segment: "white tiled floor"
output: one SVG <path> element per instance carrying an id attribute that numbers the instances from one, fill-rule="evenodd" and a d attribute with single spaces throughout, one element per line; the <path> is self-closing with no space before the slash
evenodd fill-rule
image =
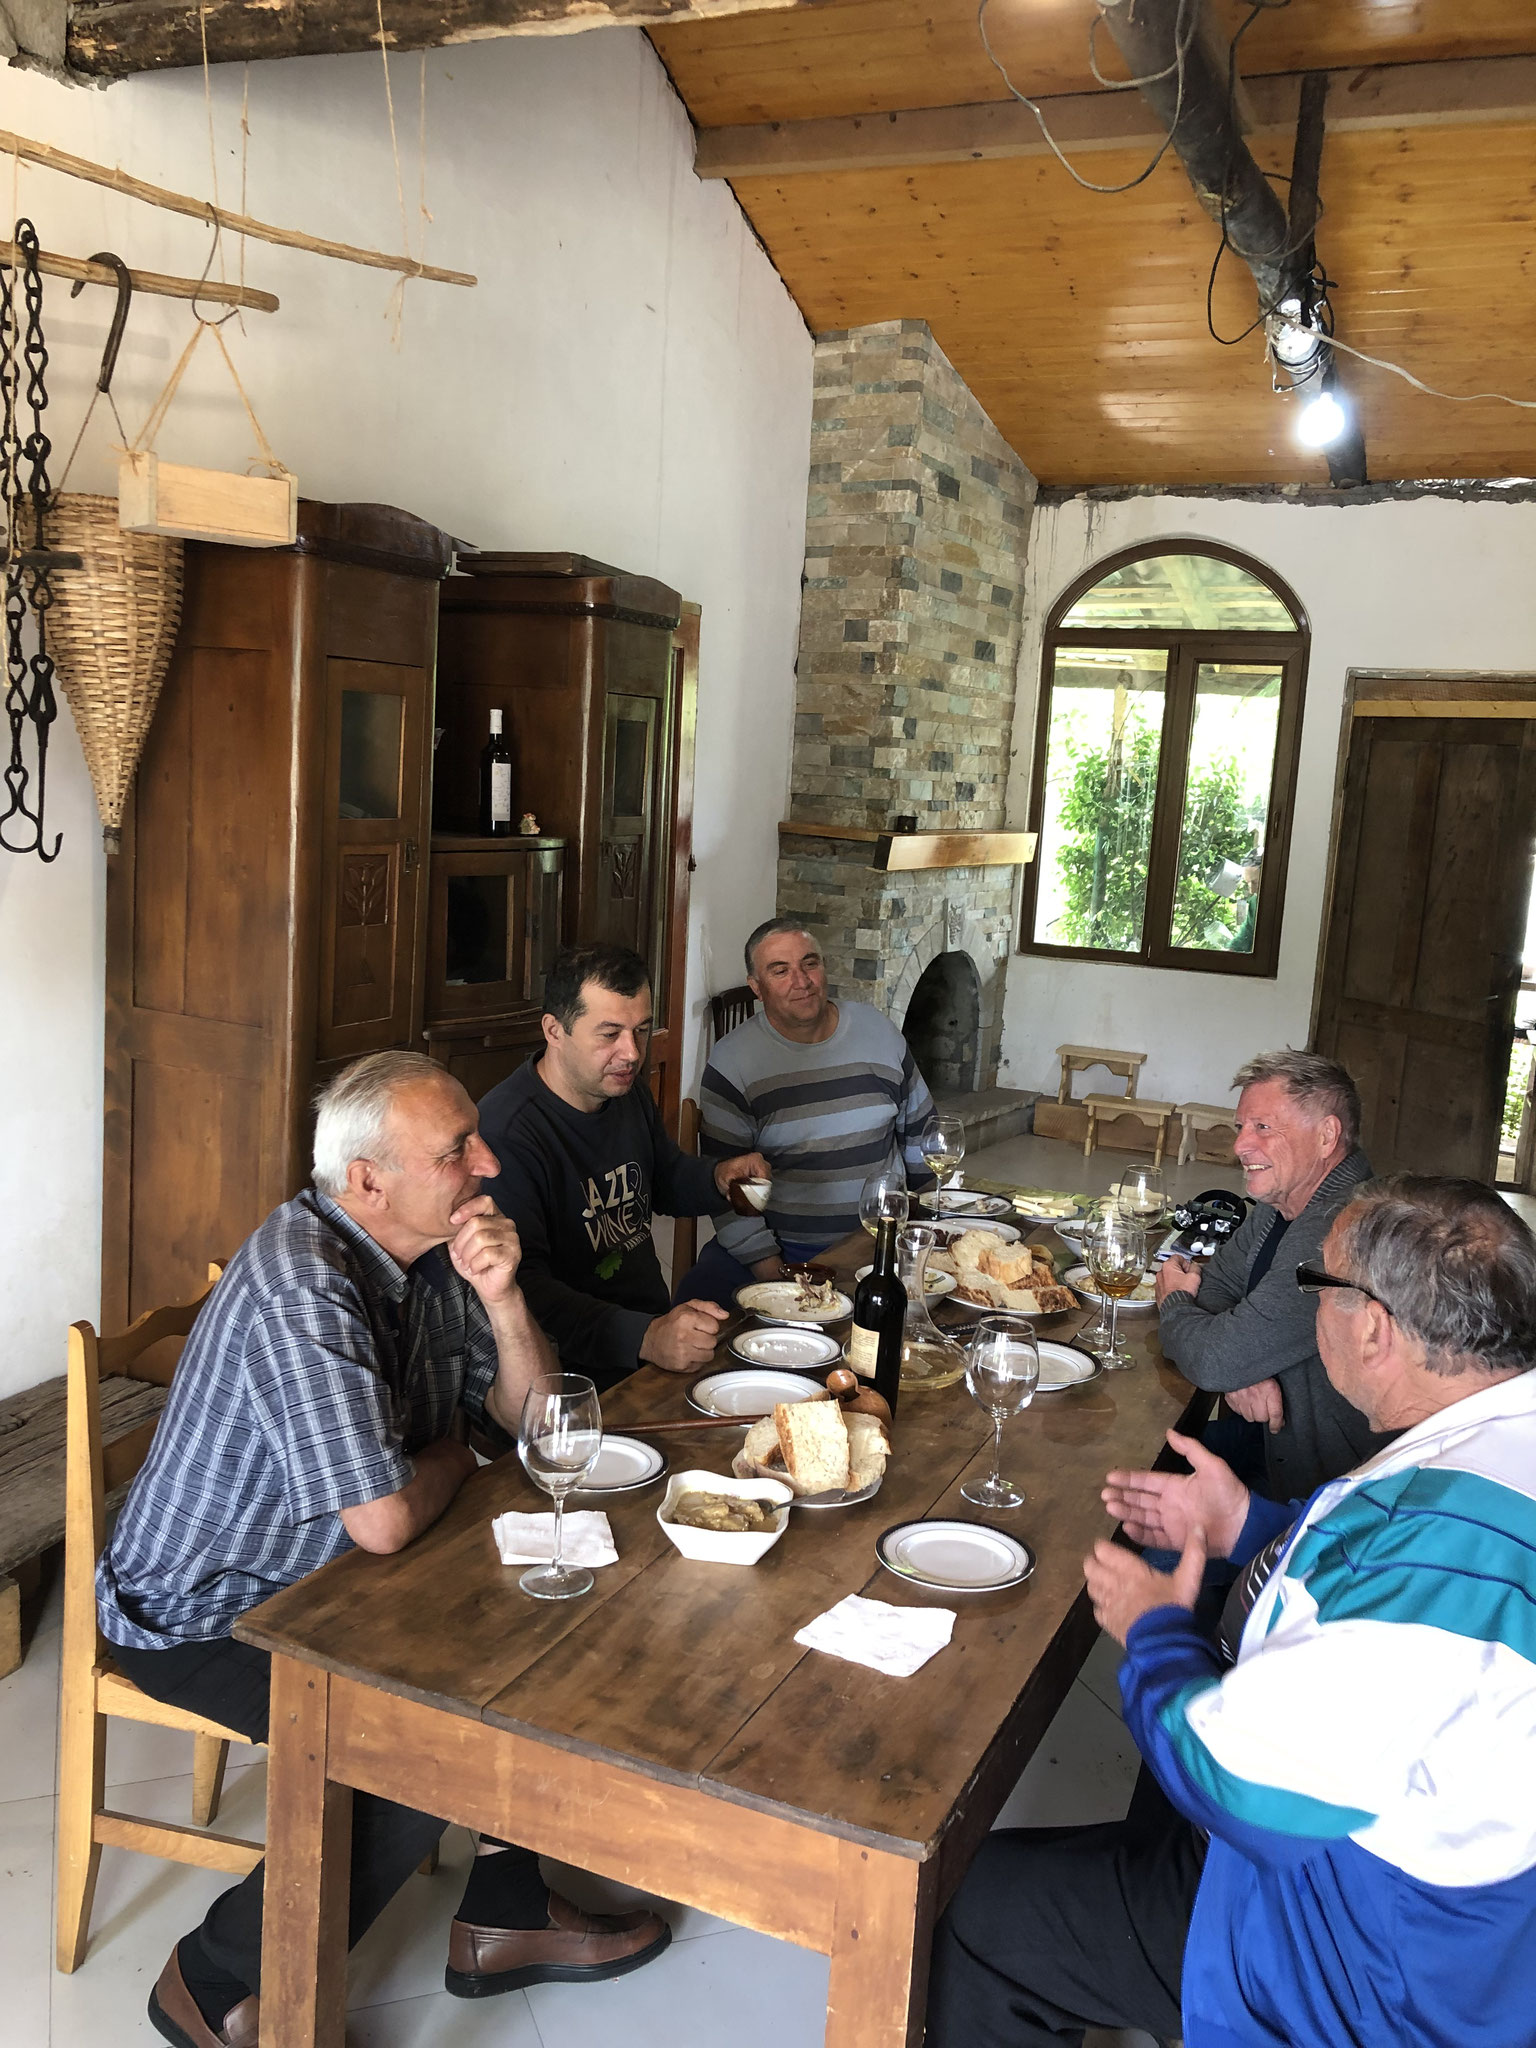
<path id="1" fill-rule="evenodd" d="M 684 1907 L 665 1906 L 674 1928 L 673 1947 L 653 1966 L 609 1985 L 540 1987 L 478 2003 L 452 1999 L 441 1986 L 448 1925 L 461 1894 L 471 1839 L 455 1828 L 444 1838 L 442 1864 L 434 1878 L 413 1877 L 356 1950 L 351 1972 L 350 2048 L 613 2048 L 719 2048 L 820 2048 L 828 1971 L 825 1959 Z M 228 1882 L 223 1876 L 110 1850 L 104 1852 L 87 1960 L 71 1978 L 52 1969 L 53 1846 L 60 1601 L 57 1586 L 45 1599 L 22 1669 L 0 1683 L 0 2048 L 123 2048 L 159 2040 L 144 2014 L 148 1993 L 172 1946 Z M 1114 1644 L 1101 1640 L 999 1819 L 1003 1825 L 1055 1825 L 1111 1819 L 1124 1812 L 1136 1771 L 1136 1754 L 1120 1720 Z M 109 1739 L 108 1780 L 122 1809 L 171 1818 L 190 1817 L 189 1740 L 168 1731 L 116 1723 Z M 1098 1156 L 1085 1183 L 1059 1170 L 1077 1156 L 1073 1148 L 1027 1139 L 992 1148 L 974 1162 L 977 1171 L 1097 1187 L 1111 1178 Z M 263 1831 L 264 1753 L 234 1750 L 218 1825 L 226 1832 L 257 1836 Z M 583 1906 L 612 1909 L 636 1894 L 551 1865 L 549 1875 Z M 1151 2048 L 1147 2036 L 1089 2035 L 1093 2048 Z M 1199 1187 L 1220 1179 L 1219 1170 L 1200 1169 Z"/>

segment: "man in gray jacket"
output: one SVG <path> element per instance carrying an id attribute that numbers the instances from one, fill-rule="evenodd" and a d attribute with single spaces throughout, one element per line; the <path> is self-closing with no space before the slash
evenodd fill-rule
<path id="1" fill-rule="evenodd" d="M 1316 1054 L 1286 1050 L 1261 1054 L 1237 1072 L 1236 1152 L 1254 1208 L 1236 1234 L 1202 1267 L 1177 1256 L 1164 1262 L 1157 1283 L 1162 1349 L 1195 1386 L 1224 1395 L 1233 1411 L 1264 1426 L 1265 1491 L 1275 1499 L 1306 1498 L 1319 1485 L 1354 1468 L 1391 1439 L 1372 1432 L 1361 1414 L 1331 1385 L 1318 1354 L 1315 1301 L 1295 1282 L 1297 1264 L 1316 1257 L 1334 1217 L 1372 1170 L 1358 1143 L 1361 1103 L 1347 1070 Z"/>

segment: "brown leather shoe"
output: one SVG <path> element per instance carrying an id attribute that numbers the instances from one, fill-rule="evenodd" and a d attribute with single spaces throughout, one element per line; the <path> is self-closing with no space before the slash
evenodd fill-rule
<path id="1" fill-rule="evenodd" d="M 657 1958 L 670 1944 L 671 1928 L 659 1915 L 642 1909 L 619 1915 L 586 1915 L 558 1894 L 550 1892 L 548 1925 L 540 1930 L 512 1930 L 482 1927 L 456 1919 L 452 1922 L 445 1985 L 450 1994 L 466 1998 L 494 1995 L 537 1983 L 597 1981 L 622 1976 Z"/>
<path id="2" fill-rule="evenodd" d="M 177 2048 L 257 2048 L 259 2029 L 259 1999 L 254 1995 L 247 1996 L 225 2014 L 221 2028 L 216 2033 L 202 2015 L 180 1972 L 178 1954 L 174 1948 L 149 1999 L 148 2016 L 159 2034 Z"/>

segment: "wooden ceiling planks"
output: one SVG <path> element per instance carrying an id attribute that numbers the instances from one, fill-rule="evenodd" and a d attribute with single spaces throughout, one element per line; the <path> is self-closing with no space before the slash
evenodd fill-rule
<path id="1" fill-rule="evenodd" d="M 814 331 L 922 316 L 1001 431 L 1045 484 L 1326 482 L 1324 460 L 1295 445 L 1290 408 L 1272 393 L 1259 337 L 1222 349 L 1205 332 L 1205 285 L 1216 237 L 1172 160 L 1136 191 L 1108 198 L 1081 191 L 1054 163 L 1031 160 L 737 182 L 738 194 Z M 1329 211 L 1323 233 L 1342 339 L 1393 358 L 1449 391 L 1495 389 L 1536 397 L 1525 340 L 1536 321 L 1536 282 L 1529 260 L 1536 209 L 1536 127 L 1512 125 L 1480 131 L 1475 152 L 1455 128 L 1331 136 L 1324 155 L 1323 189 Z M 1536 414 L 1496 404 L 1447 405 L 1382 372 L 1346 360 L 1344 377 L 1360 408 L 1374 478 L 1536 475 Z M 1231 263 L 1217 289 L 1217 325 L 1236 334 L 1254 314 L 1251 280 Z M 1139 156 L 1096 155 L 1093 172 L 1107 183 L 1136 170 Z"/>
<path id="2" fill-rule="evenodd" d="M 977 30 L 976 0 L 825 0 L 825 4 L 789 15 L 755 14 L 653 30 L 651 36 L 698 125 L 708 127 L 970 103 L 1007 98 L 1007 88 L 985 55 Z M 1241 44 L 1243 74 L 1536 52 L 1536 0 L 1293 0 L 1257 18 Z M 1086 55 L 1095 0 L 990 0 L 986 24 L 993 47 L 1022 90 L 1043 95 L 1095 90 Z M 1212 0 L 1215 25 L 1228 36 L 1249 10 L 1241 0 Z M 1124 76 L 1124 67 L 1107 34 L 1099 35 L 1099 58 L 1106 76 Z"/>

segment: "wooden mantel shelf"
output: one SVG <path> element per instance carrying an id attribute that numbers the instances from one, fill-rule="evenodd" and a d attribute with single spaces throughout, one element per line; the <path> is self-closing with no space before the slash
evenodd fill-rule
<path id="1" fill-rule="evenodd" d="M 785 820 L 778 825 L 781 836 L 822 838 L 868 844 L 876 849 L 869 864 L 879 870 L 898 871 L 1023 864 L 1033 860 L 1038 836 L 1033 832 L 1005 831 L 939 831 L 904 833 L 879 832 L 872 829 Z"/>

